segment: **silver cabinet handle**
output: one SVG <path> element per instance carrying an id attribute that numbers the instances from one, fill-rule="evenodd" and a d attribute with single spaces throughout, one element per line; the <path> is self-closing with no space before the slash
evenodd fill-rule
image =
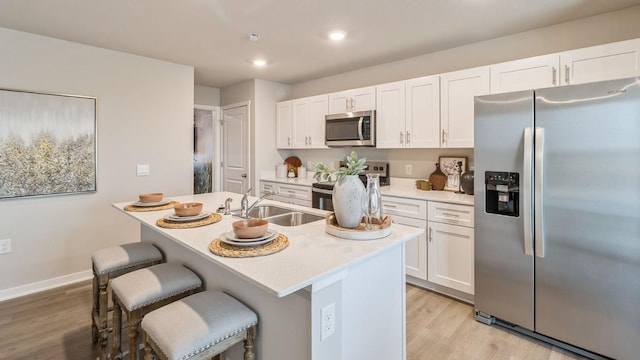
<path id="1" fill-rule="evenodd" d="M 393 208 L 397 208 L 396 207 L 395 205 L 387 204 L 383 204 L 383 207 Z"/>
<path id="2" fill-rule="evenodd" d="M 410 134 L 408 130 L 406 133 L 406 144 L 408 145 L 410 142 Z"/>
<path id="3" fill-rule="evenodd" d="M 523 207 L 522 205 L 523 213 L 524 243 L 524 251 L 526 255 L 533 256 L 533 243 L 532 239 L 533 233 L 531 210 L 532 200 L 531 202 L 532 171 L 532 163 L 533 131 L 530 127 L 524 129 L 524 143 L 523 174 L 522 187 Z"/>
<path id="4" fill-rule="evenodd" d="M 552 85 L 556 86 L 556 78 L 557 72 L 555 67 L 552 67 Z"/>
<path id="5" fill-rule="evenodd" d="M 544 189 L 543 185 L 544 173 L 544 128 L 537 127 L 535 130 L 535 166 L 534 170 L 535 184 L 534 200 L 535 208 L 534 218 L 535 224 L 535 252 L 537 257 L 544 258 L 545 254 L 545 244 L 543 213 L 543 193 Z"/>
<path id="6" fill-rule="evenodd" d="M 351 98 L 350 101 L 350 110 L 352 110 L 353 112 L 354 108 L 354 104 L 355 102 L 353 98 Z"/>
<path id="7" fill-rule="evenodd" d="M 288 146 L 292 145 L 291 144 L 291 139 L 292 138 L 288 137 Z"/>
<path id="8" fill-rule="evenodd" d="M 308 137 L 309 141 L 308 145 L 312 145 L 312 137 L 310 136 Z"/>
<path id="9" fill-rule="evenodd" d="M 442 129 L 442 144 L 445 144 L 446 140 L 446 136 L 445 133 L 446 135 L 445 129 Z"/>
<path id="10" fill-rule="evenodd" d="M 565 65 L 565 80 L 566 84 L 569 84 L 570 82 L 570 70 L 568 65 Z"/>
<path id="11" fill-rule="evenodd" d="M 349 99 L 347 98 L 345 98 L 345 110 L 347 111 L 351 110 L 349 108 Z"/>
<path id="12" fill-rule="evenodd" d="M 404 135 L 402 131 L 400 133 L 400 144 L 403 144 L 404 139 Z"/>
<path id="13" fill-rule="evenodd" d="M 443 212 L 442 214 L 444 217 L 455 218 L 459 218 L 459 215 L 457 214 L 447 213 Z"/>
<path id="14" fill-rule="evenodd" d="M 428 238 L 429 242 L 432 242 L 433 232 L 432 234 L 432 229 L 433 228 L 429 227 L 429 233 Z"/>

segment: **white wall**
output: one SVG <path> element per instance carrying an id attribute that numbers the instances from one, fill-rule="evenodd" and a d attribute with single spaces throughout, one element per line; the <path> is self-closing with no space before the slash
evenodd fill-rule
<path id="1" fill-rule="evenodd" d="M 0 255 L 0 300 L 39 286 L 55 285 L 60 282 L 76 279 L 90 273 L 90 256 L 97 249 L 116 244 L 138 241 L 139 229 L 136 223 L 111 208 L 111 202 L 135 201 L 139 192 L 161 191 L 168 196 L 192 193 L 192 140 L 194 89 L 193 67 L 185 66 L 11 30 L 0 28 L 0 87 L 45 92 L 93 96 L 97 98 L 97 131 L 98 157 L 97 192 L 88 194 L 0 200 L 0 239 L 12 238 L 12 253 Z M 150 164 L 151 176 L 136 177 L 136 164 Z"/>
<path id="2" fill-rule="evenodd" d="M 198 105 L 215 106 L 220 106 L 220 89 L 206 86 L 194 85 L 194 104 Z"/>

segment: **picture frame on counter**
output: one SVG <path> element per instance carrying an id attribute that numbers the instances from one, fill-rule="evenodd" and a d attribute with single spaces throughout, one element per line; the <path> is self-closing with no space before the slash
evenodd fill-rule
<path id="1" fill-rule="evenodd" d="M 441 171 L 444 173 L 447 179 L 443 190 L 448 191 L 458 191 L 460 188 L 460 178 L 461 174 L 467 171 L 467 157 L 453 156 L 439 156 L 439 162 Z M 460 161 L 462 163 L 460 167 L 459 165 Z"/>
<path id="2" fill-rule="evenodd" d="M 97 161 L 96 133 L 97 99 L 94 97 L 48 93 L 0 88 L 0 199 L 95 192 Z"/>

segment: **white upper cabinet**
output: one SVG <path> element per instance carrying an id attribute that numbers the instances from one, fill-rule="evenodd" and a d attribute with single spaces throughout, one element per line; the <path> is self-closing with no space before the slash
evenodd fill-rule
<path id="1" fill-rule="evenodd" d="M 292 148 L 292 101 L 284 101 L 277 103 L 276 109 L 276 132 L 277 136 L 276 147 L 279 149 L 288 149 Z"/>
<path id="2" fill-rule="evenodd" d="M 559 85 L 560 65 L 560 57 L 556 54 L 552 54 L 496 64 L 490 66 L 491 78 L 490 85 L 491 89 L 491 93 L 501 93 L 539 88 L 551 87 Z"/>
<path id="3" fill-rule="evenodd" d="M 400 148 L 405 147 L 406 136 L 405 117 L 405 81 L 395 82 L 376 86 L 376 146 L 379 148 Z"/>
<path id="4" fill-rule="evenodd" d="M 407 147 L 420 148 L 438 148 L 440 136 L 440 76 L 427 76 L 409 80 L 405 82 L 406 104 L 406 130 L 407 138 L 406 143 Z"/>
<path id="5" fill-rule="evenodd" d="M 490 70 L 488 66 L 441 74 L 440 78 L 441 86 L 441 143 L 443 148 L 471 148 L 474 144 L 474 96 L 490 94 Z"/>
<path id="6" fill-rule="evenodd" d="M 439 106 L 440 92 L 438 76 L 429 76 L 419 78 L 380 85 L 376 87 L 377 144 L 377 148 L 439 148 L 439 131 L 440 127 Z"/>
<path id="7" fill-rule="evenodd" d="M 324 141 L 325 116 L 328 111 L 328 95 L 315 96 L 287 101 L 278 103 L 277 108 L 277 148 L 282 149 L 293 149 L 326 148 Z"/>
<path id="8" fill-rule="evenodd" d="M 636 76 L 640 75 L 640 39 L 625 41 L 602 45 L 560 53 L 561 68 L 562 70 L 561 79 L 562 85 L 571 84 L 576 84 Z"/>
<path id="9" fill-rule="evenodd" d="M 329 94 L 329 113 L 332 114 L 369 110 L 376 110 L 376 94 L 375 87 L 371 87 L 367 87 L 355 89 Z"/>

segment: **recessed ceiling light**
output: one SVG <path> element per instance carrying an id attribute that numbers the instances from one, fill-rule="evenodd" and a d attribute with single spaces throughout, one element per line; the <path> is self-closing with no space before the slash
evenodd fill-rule
<path id="1" fill-rule="evenodd" d="M 252 62 L 254 66 L 261 67 L 265 66 L 267 63 L 267 61 L 262 59 L 256 59 Z"/>
<path id="2" fill-rule="evenodd" d="M 260 37 L 259 34 L 255 33 L 251 33 L 249 34 L 248 35 L 248 39 L 251 41 L 256 42 L 258 41 Z"/>
<path id="3" fill-rule="evenodd" d="M 345 32 L 341 31 L 334 31 L 329 34 L 329 38 L 334 41 L 339 41 L 344 39 L 346 35 Z"/>

